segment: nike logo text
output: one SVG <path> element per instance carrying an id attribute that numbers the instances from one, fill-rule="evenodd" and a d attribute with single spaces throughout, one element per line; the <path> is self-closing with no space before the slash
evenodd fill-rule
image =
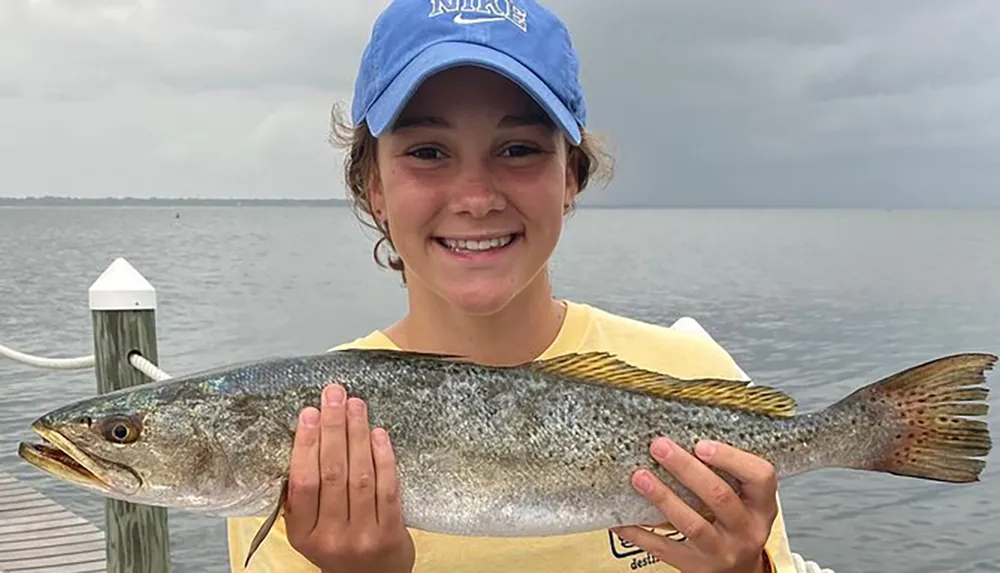
<path id="1" fill-rule="evenodd" d="M 431 10 L 428 16 L 432 18 L 447 14 L 454 14 L 453 22 L 462 25 L 507 21 L 513 24 L 523 32 L 527 32 L 527 13 L 516 4 L 516 0 L 430 0 Z"/>

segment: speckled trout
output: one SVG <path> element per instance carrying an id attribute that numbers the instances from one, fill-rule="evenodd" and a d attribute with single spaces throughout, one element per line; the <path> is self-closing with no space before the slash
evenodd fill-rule
<path id="1" fill-rule="evenodd" d="M 299 411 L 307 405 L 319 406 L 322 387 L 336 381 L 367 402 L 371 423 L 388 429 L 396 453 L 406 525 L 449 535 L 538 536 L 573 533 L 631 524 L 658 524 L 665 518 L 630 485 L 630 474 L 640 466 L 652 470 L 697 511 L 712 515 L 698 498 L 657 465 L 647 450 L 654 436 L 667 435 L 689 451 L 701 439 L 719 440 L 767 459 L 782 478 L 823 468 L 849 468 L 955 483 L 978 481 L 992 442 L 984 416 L 988 413 L 986 375 L 998 358 L 993 354 L 969 353 L 944 357 L 889 375 L 820 410 L 797 415 L 795 399 L 772 387 L 720 379 L 680 379 L 635 367 L 603 352 L 572 354 L 510 367 L 479 366 L 458 357 L 389 350 L 348 349 L 310 356 L 266 360 L 229 366 L 88 398 L 44 414 L 31 425 L 45 442 L 20 445 L 19 455 L 41 470 L 102 495 L 144 504 L 209 512 L 223 516 L 269 516 L 254 540 L 247 561 L 282 511 L 290 451 Z M 718 471 L 727 482 L 738 488 L 735 478 Z"/>

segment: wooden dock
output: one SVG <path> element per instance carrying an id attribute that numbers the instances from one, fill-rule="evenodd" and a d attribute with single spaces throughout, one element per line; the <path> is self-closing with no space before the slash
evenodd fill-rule
<path id="1" fill-rule="evenodd" d="M 105 534 L 93 524 L 53 501 L 9 474 L 0 471 L 0 573 L 107 573 Z"/>

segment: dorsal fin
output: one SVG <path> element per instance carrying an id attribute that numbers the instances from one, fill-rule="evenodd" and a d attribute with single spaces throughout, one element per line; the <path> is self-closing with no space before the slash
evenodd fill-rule
<path id="1" fill-rule="evenodd" d="M 679 379 L 665 374 L 636 367 L 606 352 L 585 352 L 562 355 L 549 359 L 536 360 L 523 366 L 529 369 L 567 378 L 581 382 L 609 386 L 645 394 L 662 399 L 692 402 L 708 406 L 726 407 L 765 415 L 785 417 L 794 415 L 796 407 L 795 399 L 776 389 L 762 386 L 751 386 L 742 381 L 706 378 L 700 379 Z"/>

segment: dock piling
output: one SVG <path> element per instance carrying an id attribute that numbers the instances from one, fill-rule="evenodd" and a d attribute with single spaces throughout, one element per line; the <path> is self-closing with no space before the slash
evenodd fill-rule
<path id="1" fill-rule="evenodd" d="M 89 301 L 92 320 L 97 392 L 101 394 L 148 382 L 144 375 L 130 365 L 129 355 L 136 351 L 153 363 L 158 363 L 155 321 L 156 297 L 155 289 L 125 258 L 117 258 L 89 288 Z M 105 499 L 105 511 L 108 573 L 170 573 L 170 552 L 166 509 L 110 499 Z"/>

